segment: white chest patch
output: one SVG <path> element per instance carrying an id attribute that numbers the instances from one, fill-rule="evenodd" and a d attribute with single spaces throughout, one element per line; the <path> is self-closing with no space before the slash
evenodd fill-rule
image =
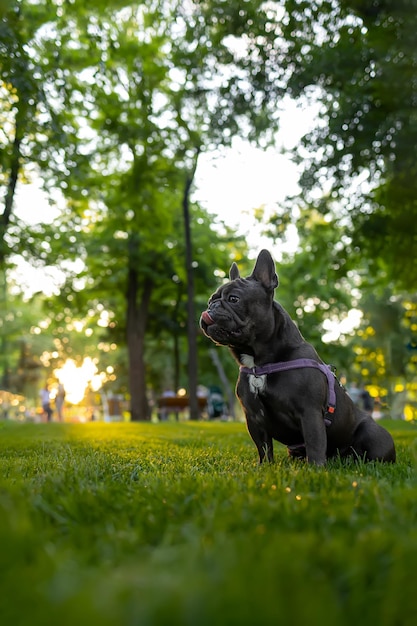
<path id="1" fill-rule="evenodd" d="M 250 373 L 248 377 L 249 381 L 249 388 L 251 392 L 255 395 L 264 391 L 266 387 L 266 374 L 258 376 L 252 375 Z M 241 357 L 241 361 L 244 366 L 251 368 L 255 366 L 254 360 L 252 356 L 244 354 Z"/>

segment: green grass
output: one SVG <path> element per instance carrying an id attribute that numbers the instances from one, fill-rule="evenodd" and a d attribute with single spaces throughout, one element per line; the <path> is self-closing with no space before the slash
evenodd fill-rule
<path id="1" fill-rule="evenodd" d="M 242 423 L 87 424 L 17 424 L 1 422 L 0 427 L 0 622 L 16 626 L 137 626 L 182 625 L 186 626 L 347 625 L 414 626 L 417 622 L 417 426 L 401 422 L 386 422 L 398 445 L 397 465 L 331 463 L 326 469 L 287 460 L 285 449 L 277 445 L 275 465 L 258 467 L 256 450 Z"/>

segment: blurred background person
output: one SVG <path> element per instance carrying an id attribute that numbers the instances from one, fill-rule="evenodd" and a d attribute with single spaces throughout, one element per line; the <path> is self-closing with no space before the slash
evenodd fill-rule
<path id="1" fill-rule="evenodd" d="M 40 392 L 40 396 L 42 408 L 44 413 L 44 416 L 48 422 L 51 421 L 52 417 L 53 410 L 52 410 L 50 402 L 50 394 L 49 389 L 47 384 L 45 384 L 45 385 Z"/>
<path id="2" fill-rule="evenodd" d="M 59 383 L 57 393 L 55 400 L 55 404 L 58 416 L 58 421 L 63 421 L 63 411 L 66 392 L 65 394 L 65 389 L 62 383 Z"/>

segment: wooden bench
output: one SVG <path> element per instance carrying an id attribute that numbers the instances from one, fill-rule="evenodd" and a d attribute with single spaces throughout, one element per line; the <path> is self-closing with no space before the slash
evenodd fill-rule
<path id="1" fill-rule="evenodd" d="M 185 412 L 189 407 L 189 397 L 185 396 L 163 396 L 157 399 L 158 411 L 158 417 L 162 420 L 166 420 L 169 414 L 173 413 L 178 420 L 180 414 Z M 197 397 L 199 411 L 200 413 L 206 409 L 207 405 L 207 398 L 203 397 Z"/>

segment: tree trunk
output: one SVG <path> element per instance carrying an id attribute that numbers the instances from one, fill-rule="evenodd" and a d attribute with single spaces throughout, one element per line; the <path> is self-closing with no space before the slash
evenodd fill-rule
<path id="1" fill-rule="evenodd" d="M 172 318 L 174 331 L 173 332 L 173 342 L 174 346 L 173 351 L 173 388 L 176 393 L 180 386 L 180 345 L 179 328 L 178 317 L 181 301 L 182 286 L 178 282 L 178 288 L 176 301 L 173 310 L 173 314 Z"/>
<path id="2" fill-rule="evenodd" d="M 9 391 L 9 364 L 8 357 L 9 353 L 7 333 L 4 330 L 3 323 L 0 327 L 0 365 L 1 369 L 0 374 L 0 386 Z M 7 284 L 6 267 L 2 264 L 0 259 L 0 295 L 1 313 L 6 317 L 8 313 L 7 298 L 8 297 Z M 0 245 L 1 247 L 1 240 Z"/>
<path id="3" fill-rule="evenodd" d="M 10 165 L 10 172 L 4 200 L 4 208 L 3 212 L 0 216 L 0 269 L 4 267 L 5 260 L 7 255 L 5 237 L 9 225 L 13 207 L 15 193 L 19 174 L 21 166 L 21 143 L 22 139 L 20 131 L 21 124 L 20 119 L 21 115 L 18 111 L 16 118 L 15 129 L 15 134 L 12 151 Z"/>
<path id="4" fill-rule="evenodd" d="M 141 300 L 138 306 L 138 296 L 139 288 L 137 271 L 132 266 L 129 270 L 127 296 L 127 339 L 129 367 L 130 412 L 132 421 L 137 421 L 150 420 L 150 412 L 146 392 L 146 372 L 144 355 L 145 351 L 145 335 L 149 304 L 152 291 L 152 284 L 151 280 L 146 280 L 143 287 Z"/>
<path id="5" fill-rule="evenodd" d="M 226 394 L 229 410 L 229 415 L 235 420 L 235 405 L 236 397 L 234 392 L 225 373 L 223 366 L 215 349 L 214 348 L 209 350 L 211 358 L 217 370 L 220 379 Z"/>
<path id="6" fill-rule="evenodd" d="M 180 386 L 180 353 L 179 338 L 178 333 L 174 333 L 174 374 L 173 379 L 174 391 L 177 392 Z"/>
<path id="7" fill-rule="evenodd" d="M 191 187 L 193 182 L 200 150 L 197 148 L 193 169 L 187 177 L 185 184 L 183 200 L 183 211 L 185 234 L 186 264 L 187 286 L 187 326 L 188 348 L 188 391 L 189 399 L 190 419 L 195 420 L 199 419 L 199 411 L 197 395 L 198 372 L 197 351 L 197 337 L 196 330 L 197 326 L 194 302 L 195 295 L 194 282 L 194 276 L 192 262 L 192 251 L 191 232 L 189 208 L 189 199 Z"/>
<path id="8" fill-rule="evenodd" d="M 21 129 L 23 125 L 21 121 L 22 115 L 19 110 L 16 116 L 15 129 L 15 133 L 10 161 L 10 170 L 4 200 L 4 207 L 3 211 L 0 215 L 0 279 L 1 299 L 4 299 L 4 308 L 6 313 L 7 297 L 7 284 L 6 261 L 9 251 L 6 242 L 6 234 L 9 226 L 12 213 L 17 183 L 21 167 L 21 141 L 22 143 Z M 0 372 L 0 382 L 6 390 L 10 387 L 8 360 L 8 356 L 9 350 L 7 336 L 3 333 L 0 338 L 0 351 L 3 356 L 2 363 L 2 372 Z"/>

